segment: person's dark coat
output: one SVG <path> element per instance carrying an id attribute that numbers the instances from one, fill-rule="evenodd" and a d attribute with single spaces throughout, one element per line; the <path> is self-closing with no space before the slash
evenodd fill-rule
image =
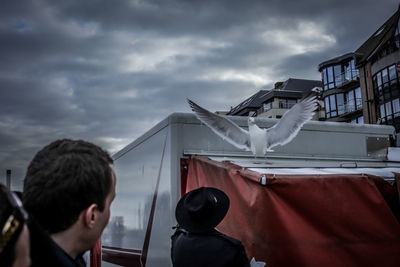
<path id="1" fill-rule="evenodd" d="M 171 238 L 172 240 L 171 256 L 174 267 L 225 267 L 249 267 L 250 265 L 243 246 L 239 240 L 229 237 L 221 233 L 214 229 L 206 233 L 196 234 L 188 232 L 179 227 Z"/>
<path id="2" fill-rule="evenodd" d="M 51 238 L 38 224 L 35 220 L 31 219 L 28 223 L 28 227 L 30 232 L 30 245 L 31 267 L 85 267 L 86 265 L 81 256 L 77 257 L 77 259 L 73 259 L 51 239 Z"/>

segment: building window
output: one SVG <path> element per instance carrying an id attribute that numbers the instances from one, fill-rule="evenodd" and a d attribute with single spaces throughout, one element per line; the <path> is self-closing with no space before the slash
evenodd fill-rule
<path id="1" fill-rule="evenodd" d="M 377 97 L 378 101 L 377 105 L 378 109 L 378 118 L 381 123 L 391 121 L 395 118 L 400 116 L 400 108 L 399 101 L 400 93 L 398 73 L 397 72 L 394 64 L 383 69 L 377 73 L 373 77 L 373 81 L 374 91 Z"/>
<path id="2" fill-rule="evenodd" d="M 355 98 L 356 100 L 355 104 L 356 106 L 356 110 L 362 109 L 362 100 L 361 91 L 360 87 L 359 87 L 354 90 L 355 94 Z"/>
<path id="3" fill-rule="evenodd" d="M 256 114 L 257 116 L 265 112 L 266 112 L 271 109 L 274 108 L 273 100 L 269 100 L 268 102 L 264 103 L 263 104 L 256 112 Z"/>
<path id="4" fill-rule="evenodd" d="M 359 76 L 359 70 L 355 68 L 355 62 L 353 58 L 350 62 L 344 63 L 345 81 L 357 80 Z"/>
<path id="5" fill-rule="evenodd" d="M 355 68 L 354 58 L 342 63 L 327 67 L 322 69 L 322 75 L 323 87 L 325 91 L 331 89 L 342 86 L 346 83 L 358 79 L 359 75 L 359 70 Z"/>
<path id="6" fill-rule="evenodd" d="M 396 100 L 395 98 L 392 102 L 393 106 L 393 113 L 394 117 L 399 117 L 400 115 L 400 102 L 398 98 Z"/>
<path id="7" fill-rule="evenodd" d="M 331 117 L 333 117 L 337 116 L 337 108 L 336 104 L 335 95 L 330 95 L 330 103 Z"/>
<path id="8" fill-rule="evenodd" d="M 325 112 L 326 118 L 329 118 L 338 116 L 338 112 L 339 112 L 339 116 L 342 108 L 343 107 L 340 107 L 340 103 L 339 105 L 339 108 L 336 104 L 336 94 L 334 94 L 329 96 L 328 96 L 324 99 L 325 103 Z M 341 101 L 341 100 L 338 101 L 338 103 L 342 102 Z M 343 97 L 339 97 L 339 98 L 340 99 Z"/>
<path id="9" fill-rule="evenodd" d="M 388 68 L 389 70 L 389 80 L 391 85 L 396 84 L 397 82 L 397 74 L 396 70 L 395 65 L 393 65 Z"/>
<path id="10" fill-rule="evenodd" d="M 392 111 L 391 102 L 386 102 L 388 103 L 385 103 L 386 114 L 387 120 L 391 120 L 392 118 Z"/>
<path id="11" fill-rule="evenodd" d="M 323 83 L 323 89 L 324 91 L 327 90 L 327 78 L 326 74 L 327 76 L 326 68 L 323 68 L 321 73 L 322 77 L 322 79 L 321 79 Z"/>
<path id="12" fill-rule="evenodd" d="M 326 118 L 329 118 L 338 116 L 358 110 L 362 109 L 361 89 L 358 87 L 355 89 L 351 90 L 344 94 L 342 93 L 334 94 L 329 96 L 324 99 L 325 103 Z"/>
<path id="13" fill-rule="evenodd" d="M 355 110 L 355 100 L 354 91 L 352 90 L 346 93 L 346 112 L 351 112 Z"/>
<path id="14" fill-rule="evenodd" d="M 267 111 L 273 108 L 273 101 L 269 101 L 271 102 L 264 103 L 263 106 L 264 111 Z"/>
<path id="15" fill-rule="evenodd" d="M 337 105 L 338 115 L 341 115 L 345 113 L 345 109 L 344 94 L 337 94 Z"/>
<path id="16" fill-rule="evenodd" d="M 322 69 L 322 75 L 323 87 L 324 91 L 334 88 L 334 77 L 333 70 L 332 66 L 329 66 L 329 67 Z"/>
<path id="17" fill-rule="evenodd" d="M 342 86 L 342 85 L 344 81 L 343 81 L 344 79 L 343 78 L 341 65 L 334 65 L 335 82 L 336 87 L 338 87 Z"/>
<path id="18" fill-rule="evenodd" d="M 385 105 L 384 106 L 383 104 L 379 106 L 379 112 L 380 110 L 379 118 L 381 122 L 385 122 L 386 120 Z"/>
<path id="19" fill-rule="evenodd" d="M 350 62 L 348 62 L 344 64 L 344 70 L 345 80 L 348 81 L 352 79 L 352 65 L 355 65 L 354 64 L 354 60 L 353 60 Z M 351 63 L 352 62 L 352 64 Z"/>
<path id="20" fill-rule="evenodd" d="M 380 94 L 382 93 L 382 83 L 381 72 L 379 72 L 380 73 L 377 73 L 376 77 L 376 81 L 377 83 L 376 82 L 377 89 Z"/>
<path id="21" fill-rule="evenodd" d="M 400 116 L 400 102 L 399 98 L 397 98 L 380 105 L 379 106 L 378 112 L 379 110 L 379 114 L 378 118 L 381 123 L 389 121 Z"/>
<path id="22" fill-rule="evenodd" d="M 330 118 L 330 110 L 329 97 L 326 97 L 325 100 L 325 104 L 326 118 Z"/>
<path id="23" fill-rule="evenodd" d="M 292 99 L 280 98 L 278 99 L 279 103 L 279 108 L 284 109 L 289 109 L 294 106 L 297 102 L 297 99 Z"/>
<path id="24" fill-rule="evenodd" d="M 389 86 L 389 82 L 388 71 L 385 67 L 385 69 L 383 69 L 381 73 L 382 73 L 382 86 L 384 93 L 388 94 L 388 95 L 387 99 L 388 98 L 390 97 Z"/>
<path id="25" fill-rule="evenodd" d="M 327 70 L 327 75 L 328 89 L 330 89 L 334 88 L 334 81 L 333 77 L 334 77 L 333 73 L 333 69 L 332 67 L 328 67 Z"/>
<path id="26" fill-rule="evenodd" d="M 360 87 L 357 87 L 356 89 L 348 91 L 346 94 L 346 113 L 347 113 L 362 109 L 362 104 L 361 91 Z"/>

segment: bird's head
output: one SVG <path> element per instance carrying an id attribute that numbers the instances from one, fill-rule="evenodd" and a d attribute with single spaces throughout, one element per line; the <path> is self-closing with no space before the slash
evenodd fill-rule
<path id="1" fill-rule="evenodd" d="M 251 125 L 255 125 L 256 123 L 255 122 L 255 118 L 253 117 L 249 117 L 248 120 L 248 124 Z"/>

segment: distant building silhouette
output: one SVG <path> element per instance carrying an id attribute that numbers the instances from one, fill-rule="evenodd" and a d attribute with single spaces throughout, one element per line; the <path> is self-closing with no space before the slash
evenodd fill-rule
<path id="1" fill-rule="evenodd" d="M 273 89 L 265 90 L 261 90 L 231 109 L 226 115 L 247 116 L 257 117 L 280 118 L 282 117 L 284 113 L 304 97 L 308 95 L 313 88 L 322 86 L 321 81 L 315 80 L 311 80 L 290 78 L 283 82 L 276 82 Z M 317 115 L 315 119 L 319 119 Z"/>

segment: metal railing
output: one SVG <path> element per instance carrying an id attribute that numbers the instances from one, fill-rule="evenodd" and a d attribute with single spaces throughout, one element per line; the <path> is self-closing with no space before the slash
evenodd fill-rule
<path id="1" fill-rule="evenodd" d="M 337 106 L 339 115 L 356 111 L 362 109 L 362 100 L 361 98 L 357 98 L 346 102 L 342 105 L 339 105 Z"/>
<path id="2" fill-rule="evenodd" d="M 260 114 L 269 110 L 274 109 L 289 109 L 293 107 L 296 103 L 279 103 L 277 108 L 275 102 L 272 102 L 270 106 L 267 106 L 267 107 L 263 105 L 262 107 L 257 110 L 257 114 Z"/>
<path id="3" fill-rule="evenodd" d="M 389 124 L 387 123 L 391 124 L 388 122 L 392 122 L 392 120 L 400 121 L 400 118 L 397 117 L 400 117 L 400 112 L 394 112 L 396 113 L 392 113 L 386 116 L 378 118 L 377 123 L 378 124 Z"/>
<path id="4" fill-rule="evenodd" d="M 284 109 L 289 109 L 293 107 L 296 103 L 283 103 L 279 102 L 279 108 Z"/>
<path id="5" fill-rule="evenodd" d="M 352 81 L 357 81 L 357 80 L 359 77 L 359 71 L 357 70 L 353 70 L 349 71 L 343 72 L 335 76 L 335 80 L 336 86 L 337 87 L 341 86 Z"/>

